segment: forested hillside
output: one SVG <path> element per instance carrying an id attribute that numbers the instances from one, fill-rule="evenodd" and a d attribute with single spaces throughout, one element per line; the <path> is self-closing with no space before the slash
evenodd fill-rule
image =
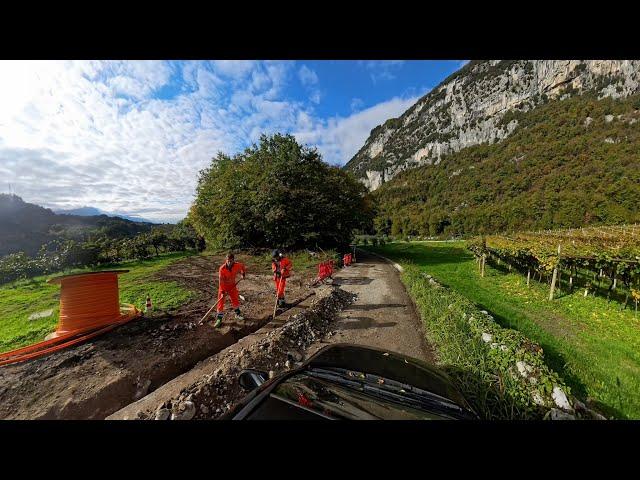
<path id="1" fill-rule="evenodd" d="M 21 251 L 29 255 L 35 255 L 43 244 L 56 240 L 68 240 L 85 241 L 99 237 L 118 238 L 131 237 L 139 233 L 151 231 L 154 225 L 140 222 L 134 222 L 120 218 L 103 215 L 93 216 L 58 215 L 49 209 L 33 204 L 25 202 L 19 197 L 15 195 L 0 194 L 0 256 Z"/>
<path id="2" fill-rule="evenodd" d="M 512 135 L 498 143 L 473 146 L 445 156 L 438 165 L 427 165 L 400 173 L 373 193 L 378 205 L 376 227 L 379 232 L 403 236 L 463 235 L 494 232 L 571 227 L 590 225 L 631 223 L 640 221 L 640 123 L 640 95 L 619 99 L 606 98 L 599 100 L 593 95 L 581 95 L 562 100 L 553 100 L 527 112 L 510 112 L 500 120 L 505 125 L 515 119 L 519 123 Z"/>

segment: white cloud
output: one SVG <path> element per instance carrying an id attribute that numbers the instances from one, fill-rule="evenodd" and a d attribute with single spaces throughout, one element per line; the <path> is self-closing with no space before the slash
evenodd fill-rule
<path id="1" fill-rule="evenodd" d="M 396 78 L 394 71 L 403 66 L 405 62 L 404 60 L 370 60 L 368 61 L 359 61 L 358 64 L 365 67 L 370 73 L 370 77 L 373 83 L 376 84 L 381 80 L 392 80 Z"/>
<path id="2" fill-rule="evenodd" d="M 302 84 L 306 86 L 310 85 L 314 85 L 318 83 L 318 77 L 315 71 L 311 69 L 305 65 L 302 65 L 298 72 L 299 78 Z"/>
<path id="3" fill-rule="evenodd" d="M 369 69 L 376 69 L 394 67 L 403 65 L 406 62 L 403 60 L 370 60 L 368 61 L 360 61 L 359 63 Z"/>
<path id="4" fill-rule="evenodd" d="M 315 71 L 311 69 L 305 65 L 302 65 L 298 71 L 298 76 L 300 81 L 302 85 L 306 87 L 306 90 L 309 94 L 309 101 L 314 104 L 319 104 L 321 100 L 322 95 L 320 90 L 315 86 L 319 83 L 319 79 Z"/>
<path id="5" fill-rule="evenodd" d="M 353 112 L 357 111 L 361 109 L 364 105 L 364 101 L 362 99 L 358 98 L 353 98 L 351 101 L 350 107 Z"/>
<path id="6" fill-rule="evenodd" d="M 315 104 L 319 104 L 321 100 L 321 92 L 318 90 L 313 90 L 309 98 L 310 101 Z"/>
<path id="7" fill-rule="evenodd" d="M 27 201 L 53 208 L 72 208 L 87 206 L 163 221 L 177 221 L 184 217 L 193 200 L 198 173 L 219 151 L 234 154 L 258 139 L 261 133 L 294 132 L 300 141 L 318 146 L 327 162 L 345 164 L 363 144 L 372 128 L 388 119 L 400 115 L 416 98 L 395 98 L 345 117 L 318 119 L 312 108 L 322 98 L 317 82 L 309 86 L 309 98 L 304 102 L 290 100 L 284 93 L 295 69 L 293 62 L 206 62 L 32 61 L 24 62 L 0 61 L 0 191 L 8 190 L 8 184 Z"/>
<path id="8" fill-rule="evenodd" d="M 240 79 L 249 74 L 255 66 L 256 62 L 243 60 L 218 60 L 212 62 L 216 71 L 229 77 Z"/>
<path id="9" fill-rule="evenodd" d="M 353 157 L 364 144 L 372 129 L 389 119 L 399 116 L 417 101 L 419 97 L 395 98 L 378 104 L 347 117 L 337 117 L 331 118 L 326 121 L 317 121 L 310 127 L 298 129 L 294 134 L 299 141 L 312 145 L 317 145 L 325 160 L 332 164 L 343 165 Z"/>
<path id="10" fill-rule="evenodd" d="M 168 84 L 175 69 L 169 62 L 48 62 L 0 62 L 0 154 L 0 173 L 25 200 L 54 208 L 71 208 L 88 205 L 103 209 L 142 215 L 152 219 L 176 221 L 184 217 L 192 201 L 198 171 L 209 164 L 211 157 L 221 150 L 232 153 L 242 148 L 246 142 L 246 132 L 270 124 L 281 126 L 287 120 L 285 103 L 259 102 L 274 85 L 272 81 L 251 95 L 248 84 L 223 100 L 222 94 L 228 86 L 206 62 L 188 62 L 178 76 L 190 90 L 167 99 L 149 97 Z M 225 65 L 219 74 L 238 75 L 249 63 L 243 63 L 242 67 Z M 254 114 L 259 107 L 261 115 L 243 130 L 243 119 L 247 112 Z M 271 72 L 262 67 L 262 76 L 279 78 L 277 65 L 271 65 Z"/>

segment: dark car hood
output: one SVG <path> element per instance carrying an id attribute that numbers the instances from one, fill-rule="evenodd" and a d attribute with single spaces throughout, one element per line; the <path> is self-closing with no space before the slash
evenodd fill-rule
<path id="1" fill-rule="evenodd" d="M 364 372 L 411 385 L 451 400 L 465 408 L 469 408 L 461 394 L 457 391 L 448 377 L 423 361 L 396 353 L 369 347 L 364 347 L 347 344 L 336 344 L 324 348 L 311 358 L 307 363 L 308 367 L 331 368 L 342 368 Z"/>
<path id="2" fill-rule="evenodd" d="M 326 346 L 292 371 L 268 381 L 250 394 L 221 418 L 228 419 L 290 419 L 294 418 L 365 419 L 477 419 L 468 404 L 447 376 L 425 362 L 393 352 L 349 344 L 334 344 Z"/>

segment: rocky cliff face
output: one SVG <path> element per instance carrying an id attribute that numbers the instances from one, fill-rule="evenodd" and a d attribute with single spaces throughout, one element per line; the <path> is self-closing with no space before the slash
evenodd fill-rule
<path id="1" fill-rule="evenodd" d="M 592 91 L 600 97 L 623 97 L 640 91 L 640 60 L 489 60 L 470 62 L 421 99 L 398 118 L 389 120 L 374 129 L 363 147 L 344 167 L 354 172 L 369 189 L 373 190 L 403 170 L 425 164 L 438 164 L 443 155 L 473 145 L 500 141 L 513 132 L 518 121 L 510 118 L 510 113 L 529 110 L 546 101 Z"/>

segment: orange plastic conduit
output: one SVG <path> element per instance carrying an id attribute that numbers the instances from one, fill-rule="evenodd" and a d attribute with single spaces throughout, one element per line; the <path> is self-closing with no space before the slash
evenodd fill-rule
<path id="1" fill-rule="evenodd" d="M 122 312 L 119 302 L 118 279 L 118 274 L 127 272 L 127 270 L 117 270 L 65 276 L 52 279 L 48 282 L 61 284 L 59 322 L 56 330 L 48 340 L 0 354 L 0 366 L 39 357 L 85 341 L 106 332 L 135 318 L 139 317 L 141 313 L 135 306 L 127 305 Z"/>

